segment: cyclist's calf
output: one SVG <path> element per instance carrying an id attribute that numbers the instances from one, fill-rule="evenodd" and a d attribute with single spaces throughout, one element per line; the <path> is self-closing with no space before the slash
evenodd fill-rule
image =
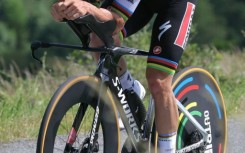
<path id="1" fill-rule="evenodd" d="M 155 69 L 149 68 L 148 68 L 146 72 L 146 76 L 148 83 L 149 89 L 153 97 L 155 103 L 156 113 L 156 127 L 159 134 L 166 134 L 170 133 L 175 132 L 177 131 L 178 121 L 178 113 L 177 106 L 175 102 L 175 98 L 173 93 L 172 90 L 172 86 L 171 86 L 173 75 L 168 74 L 164 72 Z M 166 125 L 164 126 L 161 125 Z"/>

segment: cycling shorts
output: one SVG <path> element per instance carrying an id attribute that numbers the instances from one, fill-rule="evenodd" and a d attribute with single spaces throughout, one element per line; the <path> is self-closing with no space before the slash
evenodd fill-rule
<path id="1" fill-rule="evenodd" d="M 186 46 L 186 45 L 190 31 L 190 28 L 194 11 L 195 10 L 196 0 L 142 0 L 139 4 L 134 13 L 129 19 L 126 23 L 124 29 L 124 37 L 127 37 L 133 34 L 139 30 L 143 27 L 150 21 L 154 14 L 156 14 L 153 25 L 152 32 L 149 55 L 147 62 L 147 67 L 156 69 L 170 74 L 174 74 L 178 66 L 179 61 Z"/>

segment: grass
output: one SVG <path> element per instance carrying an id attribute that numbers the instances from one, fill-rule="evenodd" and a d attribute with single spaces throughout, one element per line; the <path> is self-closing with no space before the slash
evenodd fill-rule
<path id="1" fill-rule="evenodd" d="M 14 62 L 7 65 L 7 67 L 3 60 L 0 60 L 0 138 L 0 142 L 5 142 L 21 138 L 36 138 L 42 117 L 48 102 L 55 91 L 61 83 L 65 81 L 68 77 L 82 72 L 86 74 L 91 74 L 89 70 L 82 66 L 73 62 L 70 60 L 66 61 L 55 59 L 51 62 L 45 62 L 46 64 L 35 74 L 30 73 L 30 70 L 20 70 Z M 212 72 L 218 81 L 222 90 L 226 104 L 228 115 L 239 111 L 241 106 L 245 106 L 245 97 L 243 93 L 245 93 L 245 59 L 245 53 L 238 51 L 231 53 L 221 53 L 214 49 L 208 49 L 201 54 L 207 55 L 207 57 L 201 56 L 196 57 L 196 61 L 186 61 L 181 63 L 181 68 L 189 64 L 193 65 L 202 66 Z M 134 77 L 142 82 L 146 88 L 145 75 L 145 58 L 136 59 L 140 61 L 135 64 L 135 58 L 129 58 L 128 61 L 129 69 Z M 191 56 L 195 56 L 197 52 L 190 52 Z M 193 46 L 188 49 L 191 50 L 196 50 Z M 212 54 L 212 58 L 211 58 L 206 54 Z M 45 65 L 52 66 L 52 70 Z M 87 59 L 86 62 L 91 61 Z"/>
<path id="2" fill-rule="evenodd" d="M 224 96 L 226 103 L 226 107 L 228 114 L 229 115 L 240 112 L 244 108 L 245 104 L 245 94 L 244 96 L 245 90 L 245 62 L 245 52 L 236 51 L 236 52 L 224 54 L 222 59 L 220 62 L 222 75 L 220 75 L 219 80 L 221 89 L 224 95 Z"/>
<path id="3" fill-rule="evenodd" d="M 38 127 L 40 124 L 41 117 L 51 93 L 52 89 L 54 90 L 55 84 L 48 73 L 44 72 L 40 72 L 38 75 L 34 76 L 27 74 L 25 79 L 21 77 L 18 77 L 14 71 L 11 71 L 9 74 L 10 81 L 7 81 L 1 78 L 0 85 L 1 83 L 0 92 L 0 116 L 1 120 L 0 133 L 1 141 L 10 140 L 17 137 L 29 137 L 27 138 L 33 137 L 36 135 Z"/>
<path id="4" fill-rule="evenodd" d="M 65 81 L 69 75 L 75 75 L 76 72 L 81 72 L 82 67 L 76 64 L 70 62 L 62 63 L 65 61 L 57 60 L 53 60 L 53 64 L 55 65 L 52 70 L 48 68 L 44 65 L 35 75 L 31 74 L 29 70 L 21 70 L 17 67 L 15 63 L 10 64 L 7 68 L 4 63 L 0 72 L 0 142 L 4 142 L 16 139 L 17 138 L 34 138 L 37 136 L 42 117 L 49 101 L 52 95 L 61 83 Z M 23 74 L 20 77 L 20 72 Z"/>

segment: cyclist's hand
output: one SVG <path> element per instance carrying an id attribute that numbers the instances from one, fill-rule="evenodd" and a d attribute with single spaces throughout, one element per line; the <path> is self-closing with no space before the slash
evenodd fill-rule
<path id="1" fill-rule="evenodd" d="M 62 1 L 58 1 L 60 2 L 55 3 L 51 6 L 51 11 L 50 9 L 51 14 L 55 21 L 61 21 L 64 19 L 64 15 L 63 17 L 62 14 L 59 13 L 58 8 L 60 7 L 60 3 Z"/>
<path id="2" fill-rule="evenodd" d="M 87 12 L 88 8 L 89 10 L 88 3 L 80 0 L 65 0 L 63 1 L 59 1 L 53 4 L 51 9 L 51 13 L 53 17 L 56 21 L 62 21 L 64 19 L 73 20 L 81 16 L 84 16 L 88 11 Z"/>

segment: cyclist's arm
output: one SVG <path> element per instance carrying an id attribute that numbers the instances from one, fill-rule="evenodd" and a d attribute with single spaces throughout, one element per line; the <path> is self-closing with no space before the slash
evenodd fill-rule
<path id="1" fill-rule="evenodd" d="M 145 1 L 143 1 L 141 0 L 141 1 L 136 9 L 130 18 L 126 21 L 123 31 L 123 35 L 124 37 L 128 37 L 135 33 L 144 27 L 150 21 L 154 14 L 154 12 L 146 5 Z"/>
<path id="2" fill-rule="evenodd" d="M 55 19 L 59 21 L 63 19 L 64 18 L 69 20 L 73 20 L 81 16 L 83 16 L 87 14 L 91 14 L 96 17 L 96 19 L 103 22 L 104 21 L 112 20 L 113 18 L 113 17 L 112 13 L 107 10 L 103 8 L 99 8 L 88 2 L 79 0 L 65 0 L 63 1 L 59 1 L 53 4 L 51 8 L 51 12 L 54 18 Z"/>
<path id="3" fill-rule="evenodd" d="M 62 21 L 64 18 L 69 20 L 73 20 L 84 15 L 89 14 L 93 15 L 97 20 L 102 22 L 107 21 L 114 19 L 118 20 L 117 21 L 117 27 L 115 31 L 115 33 L 119 32 L 122 28 L 124 24 L 124 22 L 122 18 L 118 15 L 115 13 L 111 12 L 108 10 L 103 8 L 99 8 L 88 2 L 79 0 L 65 0 L 63 1 L 59 1 L 54 4 L 53 5 L 51 8 L 51 13 L 53 17 L 56 21 Z"/>

